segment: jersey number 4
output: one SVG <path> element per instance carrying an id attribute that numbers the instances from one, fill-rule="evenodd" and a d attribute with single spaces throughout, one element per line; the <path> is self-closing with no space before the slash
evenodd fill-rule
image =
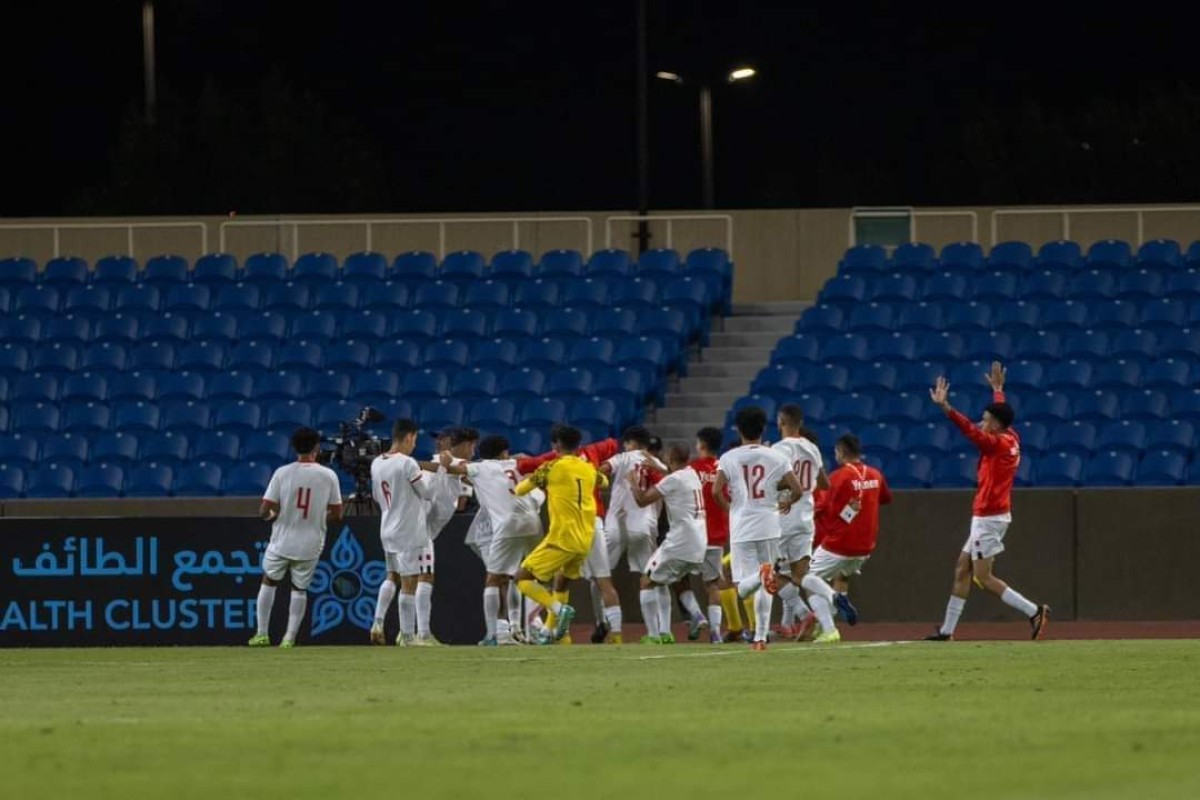
<path id="1" fill-rule="evenodd" d="M 743 464 L 743 474 L 749 496 L 753 499 L 761 499 L 765 497 L 765 492 L 762 487 L 762 483 L 765 477 L 765 466 L 758 464 L 752 466 Z"/>
<path id="2" fill-rule="evenodd" d="M 311 504 L 311 495 L 312 491 L 311 487 L 299 487 L 297 493 L 296 507 L 302 510 L 302 518 L 307 519 L 309 515 L 309 511 Z"/>

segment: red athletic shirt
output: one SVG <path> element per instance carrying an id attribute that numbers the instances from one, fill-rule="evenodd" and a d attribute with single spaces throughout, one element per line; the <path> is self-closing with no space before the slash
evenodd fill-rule
<path id="1" fill-rule="evenodd" d="M 618 441 L 610 438 L 584 446 L 578 451 L 578 455 L 586 460 L 598 469 L 606 461 L 618 453 L 620 449 Z M 542 464 L 557 458 L 557 453 L 551 451 L 538 456 L 518 460 L 518 471 L 522 474 L 527 474 L 533 472 Z M 598 486 L 594 494 L 597 508 L 597 518 L 602 518 L 605 514 L 605 506 Z"/>
<path id="2" fill-rule="evenodd" d="M 951 409 L 948 417 L 980 451 L 977 475 L 977 491 L 973 506 L 973 515 L 979 517 L 991 516 L 1009 513 L 1011 509 L 1011 491 L 1020 459 L 1020 444 L 1018 434 L 1010 429 L 997 434 L 983 433 L 978 426 L 958 411 Z M 1004 402 L 1004 392 L 994 392 L 994 402 Z"/>
<path id="3" fill-rule="evenodd" d="M 870 555 L 875 547 L 879 528 L 879 506 L 891 502 L 890 490 L 883 475 L 879 470 L 864 463 L 849 463 L 829 474 L 830 487 L 815 500 L 816 529 L 822 532 L 821 546 L 829 552 L 846 557 L 861 557 Z M 862 502 L 858 514 L 848 523 L 841 516 L 843 509 L 856 498 Z"/>
<path id="4" fill-rule="evenodd" d="M 724 547 L 729 539 L 729 527 L 728 512 L 717 504 L 713 492 L 713 486 L 715 481 L 718 464 L 718 459 L 709 457 L 694 460 L 688 465 L 697 472 L 703 485 L 703 500 L 705 509 L 707 530 L 707 544 L 712 547 Z"/>

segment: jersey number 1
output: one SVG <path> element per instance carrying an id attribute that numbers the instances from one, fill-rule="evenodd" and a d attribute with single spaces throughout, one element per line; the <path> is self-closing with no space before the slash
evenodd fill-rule
<path id="1" fill-rule="evenodd" d="M 761 499 L 765 497 L 765 493 L 761 485 L 765 477 L 765 466 L 758 464 L 752 466 L 743 464 L 743 473 L 748 493 L 752 499 Z"/>
<path id="2" fill-rule="evenodd" d="M 302 517 L 307 520 L 311 503 L 311 493 L 312 491 L 310 487 L 299 487 L 297 494 L 297 498 L 296 507 L 303 512 Z"/>

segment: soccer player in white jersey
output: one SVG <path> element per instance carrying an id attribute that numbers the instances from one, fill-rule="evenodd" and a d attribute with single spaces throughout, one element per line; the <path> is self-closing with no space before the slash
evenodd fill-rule
<path id="1" fill-rule="evenodd" d="M 742 445 L 725 453 L 719 460 L 713 494 L 719 505 L 729 507 L 732 577 L 742 599 L 753 595 L 756 622 L 753 646 L 754 650 L 765 650 L 773 598 L 779 587 L 773 570 L 779 557 L 780 521 L 780 504 L 777 499 L 779 489 L 788 487 L 796 497 L 803 496 L 803 488 L 786 457 L 761 443 L 767 423 L 766 413 L 759 407 L 745 407 L 734 418 Z M 725 490 L 728 485 L 731 501 L 726 501 Z"/>
<path id="2" fill-rule="evenodd" d="M 516 575 L 524 558 L 534 549 L 542 536 L 540 510 L 546 495 L 538 488 L 521 498 L 513 493 L 521 478 L 517 460 L 509 457 L 509 441 L 501 436 L 488 436 L 479 443 L 480 462 L 452 464 L 447 453 L 442 454 L 441 463 L 450 474 L 466 475 L 474 487 L 481 514 L 489 519 L 492 533 L 491 544 L 485 560 L 487 574 L 483 596 L 486 632 L 480 646 L 496 646 L 501 596 Z M 521 604 L 509 598 L 508 619 L 510 633 L 521 630 Z"/>
<path id="3" fill-rule="evenodd" d="M 631 426 L 622 433 L 621 441 L 624 451 L 613 456 L 601 465 L 600 470 L 610 478 L 612 489 L 604 525 L 609 567 L 614 568 L 622 554 L 626 555 L 630 572 L 644 574 L 657 542 L 659 505 L 655 503 L 642 507 L 636 501 L 627 476 L 636 475 L 639 487 L 645 492 L 653 484 L 651 472 L 666 473 L 668 468 L 648 452 L 652 436 L 644 426 Z"/>
<path id="4" fill-rule="evenodd" d="M 421 567 L 421 559 L 429 540 L 427 517 L 427 502 L 432 496 L 430 481 L 418 462 L 410 456 L 417 442 L 418 426 L 411 419 L 398 419 L 393 424 L 391 449 L 372 461 L 371 469 L 373 497 L 381 509 L 380 532 L 388 573 L 379 591 L 374 623 L 369 634 L 372 644 L 384 644 L 384 616 L 399 588 L 400 594 L 398 607 L 400 630 L 396 640 L 397 645 L 411 644 L 414 639 L 416 625 L 415 594 Z"/>
<path id="5" fill-rule="evenodd" d="M 307 605 L 307 591 L 324 545 L 327 525 L 341 522 L 343 508 L 338 478 L 331 469 L 315 462 L 321 436 L 314 430 L 304 427 L 294 432 L 291 442 L 298 460 L 275 470 L 261 502 L 260 515 L 263 520 L 273 522 L 271 538 L 262 560 L 263 577 L 257 600 L 257 633 L 249 642 L 249 646 L 270 646 L 269 623 L 278 583 L 289 573 L 292 587 L 287 628 L 280 648 L 293 648 Z"/>
<path id="6" fill-rule="evenodd" d="M 669 529 L 663 542 L 649 558 L 646 571 L 641 578 L 640 604 L 648 632 L 644 643 L 674 643 L 670 634 L 671 604 L 670 585 L 693 573 L 698 573 L 703 565 L 707 544 L 707 533 L 702 482 L 697 472 L 688 465 L 689 453 L 685 447 L 674 445 L 668 449 L 667 462 L 670 473 L 655 485 L 643 489 L 641 476 L 632 471 L 627 473 L 626 480 L 634 501 L 640 507 L 650 507 L 660 502 L 666 507 L 669 523 Z"/>
<path id="7" fill-rule="evenodd" d="M 785 582 L 778 593 L 785 609 L 784 624 L 780 633 L 789 638 L 805 637 L 819 620 L 823 632 L 835 630 L 833 620 L 834 591 L 830 585 L 818 576 L 808 573 L 813 550 L 814 522 L 813 488 L 826 489 L 829 484 L 818 445 L 802 434 L 804 418 L 801 408 L 794 404 L 785 404 L 777 411 L 777 424 L 783 438 L 771 447 L 787 459 L 803 490 L 799 498 L 785 491 L 781 500 L 790 504 L 792 510 L 780 516 L 781 536 L 780 542 L 781 566 L 786 565 Z M 800 614 L 804 621 L 797 631 L 789 626 L 804 604 L 799 589 L 807 593 L 808 603 L 815 616 Z"/>
<path id="8" fill-rule="evenodd" d="M 427 524 L 429 531 L 429 541 L 421 557 L 420 564 L 421 569 L 415 594 L 416 624 L 416 636 L 412 643 L 418 646 L 428 646 L 438 644 L 431 631 L 431 623 L 435 566 L 434 542 L 453 516 L 464 504 L 471 491 L 457 475 L 449 474 L 438 461 L 422 462 L 420 466 L 433 474 L 428 476 L 432 495 L 427 508 Z M 475 428 L 449 428 L 438 433 L 436 447 L 439 454 L 449 451 L 452 463 L 463 463 L 473 457 L 480 436 Z"/>

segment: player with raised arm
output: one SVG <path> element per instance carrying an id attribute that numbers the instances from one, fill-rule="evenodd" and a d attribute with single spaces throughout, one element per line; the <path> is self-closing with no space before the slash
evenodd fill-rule
<path id="1" fill-rule="evenodd" d="M 790 504 L 791 513 L 781 514 L 780 565 L 788 567 L 779 594 L 785 608 L 785 623 L 796 616 L 797 609 L 805 603 L 799 592 L 804 589 L 816 617 L 801 615 L 807 622 L 797 630 L 785 625 L 779 630 L 787 639 L 806 636 L 817 619 L 832 628 L 833 591 L 825 581 L 808 573 L 813 550 L 814 522 L 813 489 L 826 489 L 829 485 L 818 446 L 802 434 L 804 418 L 800 406 L 786 403 L 777 411 L 777 424 L 783 438 L 771 447 L 787 459 L 803 490 L 803 494 L 798 497 L 785 490 L 780 500 Z"/>
<path id="2" fill-rule="evenodd" d="M 999 362 L 994 362 L 985 378 L 993 390 L 993 402 L 986 407 L 977 426 L 950 405 L 948 397 L 950 385 L 944 377 L 939 377 L 930 392 L 931 399 L 980 451 L 976 493 L 969 537 L 958 558 L 951 592 L 942 626 L 926 640 L 951 641 L 967 599 L 972 581 L 1027 617 L 1031 626 L 1031 638 L 1035 640 L 1042 638 L 1049 624 L 1050 606 L 1031 602 L 993 574 L 994 559 L 1005 550 L 1003 540 L 1011 521 L 1011 491 L 1021 456 L 1019 437 L 1011 428 L 1014 418 L 1013 408 L 1005 401 L 1003 389 L 1006 372 Z"/>
<path id="3" fill-rule="evenodd" d="M 688 449 L 677 445 L 669 448 L 667 455 L 669 474 L 653 486 L 644 487 L 642 477 L 635 472 L 628 471 L 625 478 L 634 502 L 641 508 L 650 507 L 661 501 L 666 508 L 670 526 L 663 542 L 651 555 L 640 583 L 640 601 L 643 615 L 648 631 L 645 643 L 674 643 L 673 637 L 669 637 L 671 604 L 670 585 L 699 570 L 703 563 L 707 543 L 703 491 L 703 485 L 698 474 L 688 464 Z"/>
<path id="4" fill-rule="evenodd" d="M 737 412 L 735 422 L 742 444 L 724 454 L 719 460 L 713 494 L 718 503 L 730 509 L 732 578 L 742 598 L 753 595 L 756 622 L 753 646 L 755 650 L 765 650 L 773 599 L 778 587 L 775 575 L 775 564 L 779 557 L 780 513 L 783 509 L 777 499 L 778 489 L 790 488 L 794 497 L 803 496 L 803 488 L 783 455 L 762 444 L 762 437 L 767 425 L 767 414 L 759 407 L 746 407 Z M 725 500 L 726 485 L 731 499 Z"/>
<path id="5" fill-rule="evenodd" d="M 341 522 L 343 506 L 338 478 L 332 470 L 315 462 L 321 440 L 319 432 L 303 426 L 294 432 L 290 443 L 297 455 L 296 461 L 279 468 L 273 474 L 260 504 L 260 518 L 272 523 L 271 537 L 262 559 L 263 576 L 257 600 L 257 632 L 248 644 L 254 647 L 270 646 L 269 624 L 277 585 L 288 574 L 292 587 L 286 632 L 280 647 L 286 649 L 293 648 L 307 607 L 307 589 L 315 572 L 324 544 L 328 525 Z"/>
<path id="6" fill-rule="evenodd" d="M 402 646 L 413 643 L 416 630 L 415 595 L 423 557 L 430 540 L 427 518 L 427 502 L 433 497 L 430 482 L 420 465 L 411 455 L 415 447 L 419 429 L 416 423 L 409 419 L 398 419 L 393 423 L 391 447 L 388 452 L 376 457 L 371 464 L 373 496 L 381 511 L 380 532 L 388 573 L 379 590 L 374 622 L 370 632 L 370 639 L 373 644 L 384 644 L 384 617 L 399 586 L 398 610 L 400 629 L 395 643 Z"/>
<path id="7" fill-rule="evenodd" d="M 496 647 L 501 595 L 518 572 L 521 563 L 536 546 L 542 535 L 540 509 L 546 495 L 538 489 L 520 498 L 514 494 L 520 480 L 517 460 L 509 457 L 509 441 L 501 436 L 487 436 L 479 444 L 480 462 L 454 464 L 449 453 L 442 453 L 441 463 L 450 474 L 467 476 L 474 487 L 480 506 L 480 514 L 489 519 L 492 538 L 485 562 L 487 573 L 483 597 L 486 634 L 480 645 Z M 521 631 L 521 605 L 510 600 L 508 611 L 510 631 Z"/>
<path id="8" fill-rule="evenodd" d="M 733 610 L 737 610 L 736 590 L 729 586 L 725 578 L 722 561 L 729 538 L 729 520 L 727 510 L 715 502 L 713 491 L 722 439 L 721 429 L 706 427 L 697 432 L 696 443 L 698 457 L 689 463 L 701 481 L 705 514 L 706 548 L 700 574 L 707 593 L 707 619 L 710 642 L 716 644 L 722 643 L 721 630 L 723 619 L 722 589 L 727 587 L 732 596 Z M 675 587 L 686 607 L 687 597 L 691 594 L 690 583 L 685 579 Z M 693 619 L 692 628 L 699 628 Z"/>

